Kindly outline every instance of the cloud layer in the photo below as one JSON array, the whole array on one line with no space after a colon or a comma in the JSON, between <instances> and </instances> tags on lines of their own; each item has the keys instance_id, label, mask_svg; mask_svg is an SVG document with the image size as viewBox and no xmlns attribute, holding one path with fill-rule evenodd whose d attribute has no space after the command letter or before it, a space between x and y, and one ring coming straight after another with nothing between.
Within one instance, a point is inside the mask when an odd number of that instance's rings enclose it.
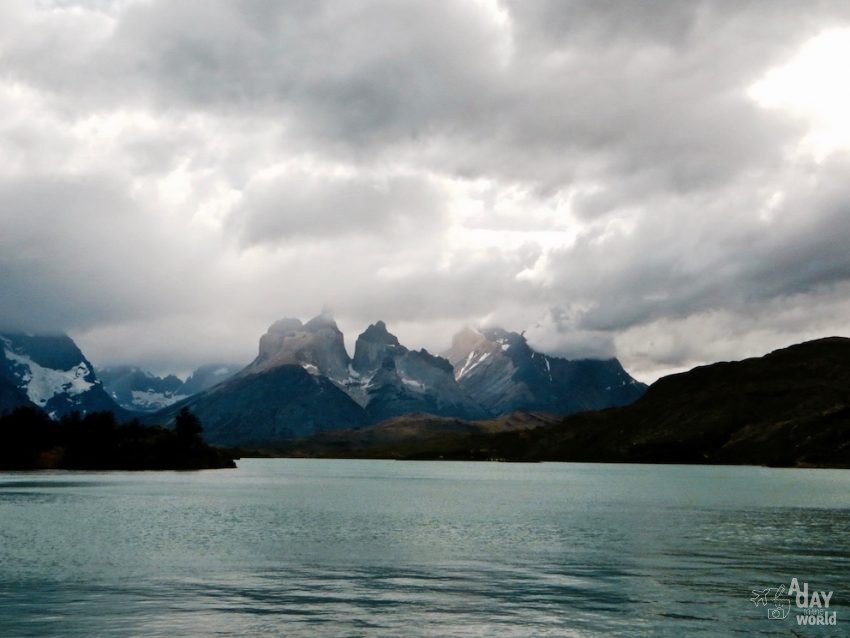
<instances>
[{"instance_id":1,"label":"cloud layer","mask_svg":"<svg viewBox=\"0 0 850 638\"><path fill-rule=\"evenodd\" d=\"M13 2L0 4L0 321L6 328L70 331L98 364L133 363L180 372L205 361L248 360L264 327L285 314L306 317L329 305L350 337L380 317L412 345L442 350L455 326L493 322L521 330L540 348L570 356L617 356L642 379L720 358L739 358L810 337L850 332L847 292L850 287L850 138L836 134L836 117L850 97L827 89L847 82L834 60L850 54L850 11L844 2L768 2L444 1L278 2L161 1Z\"/></svg>"}]
</instances>

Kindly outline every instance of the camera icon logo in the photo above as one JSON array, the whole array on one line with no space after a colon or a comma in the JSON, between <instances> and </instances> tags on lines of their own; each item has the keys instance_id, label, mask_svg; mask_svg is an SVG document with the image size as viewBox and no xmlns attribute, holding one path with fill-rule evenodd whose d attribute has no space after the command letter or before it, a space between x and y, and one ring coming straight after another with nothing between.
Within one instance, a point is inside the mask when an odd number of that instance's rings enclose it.
<instances>
[{"instance_id":1,"label":"camera icon logo","mask_svg":"<svg viewBox=\"0 0 850 638\"><path fill-rule=\"evenodd\" d=\"M767 613L767 618L781 620L787 618L790 612L791 605L790 600L785 594L785 585L775 588L766 588L762 590L752 590L753 595L751 599L757 607L760 605L768 606Z\"/></svg>"}]
</instances>

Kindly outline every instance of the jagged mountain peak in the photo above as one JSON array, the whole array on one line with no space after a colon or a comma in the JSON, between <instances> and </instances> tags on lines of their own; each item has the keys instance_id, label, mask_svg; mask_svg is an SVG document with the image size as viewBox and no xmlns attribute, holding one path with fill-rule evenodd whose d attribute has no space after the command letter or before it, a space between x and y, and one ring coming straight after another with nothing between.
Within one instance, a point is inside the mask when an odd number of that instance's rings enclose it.
<instances>
[{"instance_id":1,"label":"jagged mountain peak","mask_svg":"<svg viewBox=\"0 0 850 638\"><path fill-rule=\"evenodd\" d=\"M453 375L454 368L449 360L444 357L437 355L433 355L424 348L422 348L418 351L410 351L411 356L418 358L427 364L443 370L443 371Z\"/></svg>"},{"instance_id":2,"label":"jagged mountain peak","mask_svg":"<svg viewBox=\"0 0 850 638\"><path fill-rule=\"evenodd\" d=\"M359 335L358 340L362 340L374 343L379 343L391 345L400 345L398 338L389 332L385 323L381 319L375 323L370 325Z\"/></svg>"},{"instance_id":3,"label":"jagged mountain peak","mask_svg":"<svg viewBox=\"0 0 850 638\"><path fill-rule=\"evenodd\" d=\"M395 356L402 355L407 352L407 348L401 345L397 337L389 332L386 325L382 320L368 326L359 336L355 345L355 352L352 362L353 369L359 374L364 375L382 367L386 368L390 366L387 360L392 360Z\"/></svg>"}]
</instances>

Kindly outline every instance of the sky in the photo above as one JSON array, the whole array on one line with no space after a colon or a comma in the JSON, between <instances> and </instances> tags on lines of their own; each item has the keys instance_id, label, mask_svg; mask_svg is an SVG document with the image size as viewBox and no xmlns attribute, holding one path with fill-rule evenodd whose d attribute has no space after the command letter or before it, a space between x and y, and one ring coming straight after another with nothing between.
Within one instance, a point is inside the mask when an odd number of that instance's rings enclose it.
<instances>
[{"instance_id":1,"label":"sky","mask_svg":"<svg viewBox=\"0 0 850 638\"><path fill-rule=\"evenodd\" d=\"M333 311L351 349L357 334L379 318L408 346L442 352L460 326L498 326L522 331L538 350L569 357L617 357L634 376L645 381L705 363L757 355L807 339L850 331L850 3L811 0L705 1L298 0L290 2L191 0L2 1L0 17L0 329L69 333L97 365L134 364L159 372L184 372L206 362L247 362L255 356L259 337L275 319Z\"/></svg>"}]
</instances>

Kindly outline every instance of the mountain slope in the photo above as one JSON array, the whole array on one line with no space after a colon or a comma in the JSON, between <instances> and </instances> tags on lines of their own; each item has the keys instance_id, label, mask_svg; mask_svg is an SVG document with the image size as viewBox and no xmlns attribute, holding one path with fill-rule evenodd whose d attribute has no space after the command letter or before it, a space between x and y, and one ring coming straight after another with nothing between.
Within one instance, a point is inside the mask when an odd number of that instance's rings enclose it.
<instances>
[{"instance_id":1,"label":"mountain slope","mask_svg":"<svg viewBox=\"0 0 850 638\"><path fill-rule=\"evenodd\" d=\"M523 335L497 328L475 331L468 328L455 335L451 348L444 354L454 367L456 380L466 393L492 414L506 414L517 410L542 411L565 415L583 411L625 405L637 400L646 390L646 386L630 377L616 359L602 360L569 360L536 352L528 344Z\"/></svg>"},{"instance_id":2,"label":"mountain slope","mask_svg":"<svg viewBox=\"0 0 850 638\"><path fill-rule=\"evenodd\" d=\"M70 337L66 335L31 335L7 333L0 335L0 376L4 379L6 390L0 390L7 409L27 403L17 403L25 397L26 401L44 410L52 417L58 418L76 410L84 414L99 411L111 411L122 418L125 413L106 393L96 375L93 367ZM17 394L10 390L10 386L17 390Z\"/></svg>"},{"instance_id":3,"label":"mountain slope","mask_svg":"<svg viewBox=\"0 0 850 638\"><path fill-rule=\"evenodd\" d=\"M365 424L370 420L363 409L326 377L310 373L299 365L286 364L260 373L240 375L158 413L152 419L167 422L175 417L180 408L187 406L200 418L204 428L204 439L212 443L226 445L270 445L305 436L328 429L353 427Z\"/></svg>"}]
</instances>

